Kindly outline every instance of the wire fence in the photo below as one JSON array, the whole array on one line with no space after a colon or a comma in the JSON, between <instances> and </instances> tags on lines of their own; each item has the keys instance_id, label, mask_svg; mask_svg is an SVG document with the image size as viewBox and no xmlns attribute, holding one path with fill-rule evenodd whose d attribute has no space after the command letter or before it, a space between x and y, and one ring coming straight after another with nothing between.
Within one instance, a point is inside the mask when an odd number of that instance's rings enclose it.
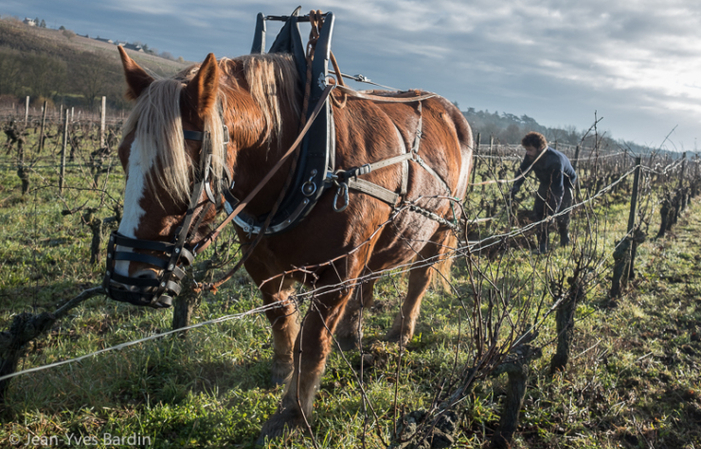
<instances>
[{"instance_id":1,"label":"wire fence","mask_svg":"<svg viewBox=\"0 0 701 449\"><path fill-rule=\"evenodd\" d=\"M0 342L0 390L7 389L10 380L19 376L72 364L110 352L122 350L178 333L261 314L276 308L291 306L313 308L318 297L334 292L361 287L378 279L405 274L414 269L431 266L445 258L464 261L468 271L467 289L452 285L451 290L465 315L466 334L474 337L468 347L474 354L454 373L451 385L442 396L434 398L435 409L424 422L436 424L444 412L463 400L474 384L509 364L526 365L547 346L557 344L560 334L542 338L537 346L531 344L537 331L544 328L544 323L566 303L581 301L584 290L606 269L611 269L616 251L635 236L636 231L649 222L656 206L667 200L678 215L684 201L698 193L698 159L660 157L660 161L652 165L655 155L650 155L648 164L636 163L628 152L598 153L596 148L585 151L590 157L571 158L572 162L579 162L581 198L571 206L544 219L529 221L523 224L500 186L514 180L504 177L513 172L521 159L517 147L487 148L480 146L475 157L482 162L474 168L472 187L482 187L481 193L470 193L462 206L464 235L459 239L460 244L443 255L415 261L389 270L381 270L321 287L299 289L289 297L263 306L117 344L66 360L16 371L7 369L9 338L7 332ZM119 132L118 120L114 120L113 139L93 135L100 129L93 126L83 131L83 144L76 142L74 163L52 163L58 155L41 155L46 143L14 122L4 127L11 132L27 133L24 142L13 140L6 130L6 161L0 161L0 172L29 168L17 176L22 180L51 179L59 170L70 169L93 178L84 184L76 178L67 188L92 190L96 195L81 206L66 205L66 210L76 212L85 208L90 200L94 203L91 212L99 224L93 228L93 244L104 232L105 214L114 215L114 204L105 203L105 197L116 203L119 195L107 193L107 182L117 166L115 146ZM546 306L542 297L524 295L521 302L506 301L518 288L502 282L505 268L490 266L490 258L496 257L503 261L511 257L509 245L522 238L516 245L528 249L528 240L536 230L574 211L581 215L583 223L578 241L573 247L572 258L564 268L553 268L555 262L548 262L552 272L541 273L539 262L533 260L529 277L542 283L540 289L555 300ZM630 196L612 197L613 193L622 188L632 191L629 181L636 172L643 175L637 204L631 204L634 227L623 232L614 247L603 249L595 230L602 227L615 227L604 217L597 216L597 205L630 200ZM20 347L41 336L56 320L65 316L66 306L76 307L83 301L102 293L98 287L79 300L71 300L44 319L51 323L34 327L39 333L15 332L12 337L28 338ZM357 386L363 399L372 407L372 401L363 388L363 372L347 363L357 380ZM471 239L468 230L483 223L485 218L489 220L486 237ZM286 272L284 276L314 271L315 266L305 266ZM48 131L49 149L52 139L68 141L57 132ZM486 320L481 309L487 302L492 315ZM36 324L35 316L22 315L22 322ZM573 286L568 290L563 280L567 277L574 277ZM56 188L52 180L43 184L37 189ZM536 191L530 180L526 185L531 195ZM629 251L627 271L633 272ZM407 206L396 213L412 213ZM514 354L520 354L518 363L513 361ZM672 205L675 194L680 205ZM485 186L486 181L493 182L493 187ZM65 153L69 146L64 145L61 151ZM391 220L381 225L391 225Z\"/></svg>"}]
</instances>

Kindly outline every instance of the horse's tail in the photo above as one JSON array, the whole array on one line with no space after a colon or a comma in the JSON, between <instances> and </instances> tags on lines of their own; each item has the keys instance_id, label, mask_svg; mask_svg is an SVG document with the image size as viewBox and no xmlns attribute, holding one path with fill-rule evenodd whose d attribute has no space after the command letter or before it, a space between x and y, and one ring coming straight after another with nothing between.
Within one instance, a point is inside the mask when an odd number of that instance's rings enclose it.
<instances>
[{"instance_id":1,"label":"horse's tail","mask_svg":"<svg viewBox=\"0 0 701 449\"><path fill-rule=\"evenodd\" d=\"M454 251L457 247L458 243L458 235L454 232L448 232L446 237L442 243L442 247L439 253L439 261L433 265L433 270L431 270L432 280L433 289L441 289L448 294L452 291L451 280L451 269L454 258Z\"/></svg>"}]
</instances>

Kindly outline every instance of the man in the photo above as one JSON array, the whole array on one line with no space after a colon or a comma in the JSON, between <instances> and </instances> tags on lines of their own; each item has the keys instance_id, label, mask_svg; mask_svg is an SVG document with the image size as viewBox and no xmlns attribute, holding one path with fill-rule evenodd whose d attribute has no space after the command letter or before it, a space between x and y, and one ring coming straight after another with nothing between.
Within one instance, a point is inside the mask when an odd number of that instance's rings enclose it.
<instances>
[{"instance_id":1,"label":"man","mask_svg":"<svg viewBox=\"0 0 701 449\"><path fill-rule=\"evenodd\" d=\"M549 147L546 139L542 134L535 132L530 132L523 138L521 143L526 152L524 159L516 173L517 180L515 181L510 193L512 200L523 183L528 172L533 171L540 183L536 196L533 212L535 221L540 221L570 207L572 203L572 190L575 184L577 176L568 158L562 153ZM568 229L570 220L570 211L556 218L560 237L561 246L568 245L570 241ZM542 223L538 231L538 251L542 254L547 252L549 244L548 221Z\"/></svg>"}]
</instances>

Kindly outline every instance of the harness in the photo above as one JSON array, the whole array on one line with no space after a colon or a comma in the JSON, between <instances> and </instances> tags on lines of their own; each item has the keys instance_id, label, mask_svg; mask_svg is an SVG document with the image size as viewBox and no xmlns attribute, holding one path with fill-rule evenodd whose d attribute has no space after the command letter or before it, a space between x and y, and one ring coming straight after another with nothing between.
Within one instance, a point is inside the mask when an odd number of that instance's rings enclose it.
<instances>
[{"instance_id":1,"label":"harness","mask_svg":"<svg viewBox=\"0 0 701 449\"><path fill-rule=\"evenodd\" d=\"M202 158L184 220L172 242L151 241L127 237L115 231L110 236L107 249L106 268L103 286L105 293L113 299L141 306L164 308L172 306L172 298L182 291L180 284L186 273L180 264L188 265L217 238L224 227L231 221L250 234L274 235L291 229L307 216L327 189L336 189L332 208L339 213L349 206L349 189L369 195L386 203L396 210L407 194L410 160L424 168L442 185L449 198L452 192L445 180L422 159L419 152L422 135L422 116L421 101L435 96L431 94L409 97L385 96L355 91L344 86L326 83L334 18L332 13L326 13L317 44L318 49L310 71L312 78L303 77L310 89L309 104L315 106L307 111L305 125L295 141L264 179L241 201L232 195L233 181L231 172L226 168L221 191L222 199L218 200L211 187L212 151L206 132L184 131L185 140L202 141ZM418 103L419 120L411 149L391 158L347 169L335 169L335 140L334 125L329 96L334 88L342 89L345 95L379 102ZM242 210L294 152L299 145L300 149L296 170L292 175L292 181L273 216L253 217ZM287 21L270 50L292 52L300 69L301 40L297 22L308 21L310 16L298 17L299 7L292 15L280 17L259 15L252 52L263 52L265 20L283 20ZM365 180L360 177L373 171L396 164L403 164L400 192L395 192ZM195 246L189 244L210 207L222 204L229 215L222 223ZM121 261L138 262L154 269L159 275L155 278L137 278L115 274L116 263ZM409 209L450 226L448 221L418 206L410 204ZM226 147L229 134L223 122ZM208 287L213 290L229 277ZM399 142L404 139L395 124ZM200 205L203 192L208 200Z\"/></svg>"},{"instance_id":2,"label":"harness","mask_svg":"<svg viewBox=\"0 0 701 449\"><path fill-rule=\"evenodd\" d=\"M161 242L127 237L114 230L111 234L108 243L106 259L106 270L102 285L106 294L113 299L141 306L147 305L158 309L172 306L172 298L180 293L182 289L180 283L186 274L180 263L190 265L199 251L188 244L211 206L217 204L211 188L210 175L212 167L212 150L205 133L192 131L184 131L184 139L203 141L202 162L195 176L196 180L185 217L182 224L177 231L173 242ZM139 262L151 267L159 273L157 278L138 278L121 275L115 272L116 263L122 261ZM203 205L198 204L203 192L209 200ZM225 126L224 146L228 144L228 131ZM230 173L224 175L230 179ZM124 249L117 250L118 245ZM149 252L135 252L134 250Z\"/></svg>"},{"instance_id":3,"label":"harness","mask_svg":"<svg viewBox=\"0 0 701 449\"><path fill-rule=\"evenodd\" d=\"M443 185L449 197L452 193L446 182L418 155L422 131L421 101L435 96L434 94L406 97L375 95L357 91L338 85L346 96L379 102L418 103L419 120L411 151L388 159L344 170L335 168L335 134L332 107L327 99L323 105L321 113L303 141L294 178L280 206L272 218L267 215L257 217L241 212L232 221L250 235L275 235L291 229L302 221L311 211L326 190L336 188L332 209L338 212L344 211L349 204L349 190L354 190L374 197L396 208L405 197L408 189L409 161L414 161L426 170ZM259 12L251 53L260 54L264 53L266 21L272 20L285 22L270 49L269 53L280 52L293 54L303 84L309 82L302 43L298 23L310 21L310 16L299 16L300 6L289 16L266 16ZM332 56L330 49L334 20L333 13L325 13L311 68L311 91L310 104L316 103L327 84L328 62ZM403 164L401 189L398 193L358 177L378 169L399 163ZM227 191L224 207L229 214L234 210L239 201ZM397 128L399 142L403 139ZM339 79L342 75L336 69L336 75Z\"/></svg>"},{"instance_id":4,"label":"harness","mask_svg":"<svg viewBox=\"0 0 701 449\"><path fill-rule=\"evenodd\" d=\"M289 186L273 217L265 215L257 217L241 212L234 219L234 223L249 234L259 234L265 226L265 235L274 235L290 229L295 226L311 212L327 186L327 175L332 172L335 165L335 131L331 105L328 99L324 99L320 111L303 140L299 150L296 170ZM309 121L311 114L311 106L318 105L327 86L328 66L335 16L330 12L323 15L323 23L313 49L313 59L309 68L299 29L299 22L311 22L311 15L299 16L300 6L289 16L265 16L260 12L257 17L257 22L252 49L253 54L264 54L266 20L285 21L285 23L268 52L273 53L291 53L296 63L302 85L309 88L308 102L309 106L305 119ZM233 195L227 195L225 205L226 213L231 213L239 202Z\"/></svg>"}]
</instances>

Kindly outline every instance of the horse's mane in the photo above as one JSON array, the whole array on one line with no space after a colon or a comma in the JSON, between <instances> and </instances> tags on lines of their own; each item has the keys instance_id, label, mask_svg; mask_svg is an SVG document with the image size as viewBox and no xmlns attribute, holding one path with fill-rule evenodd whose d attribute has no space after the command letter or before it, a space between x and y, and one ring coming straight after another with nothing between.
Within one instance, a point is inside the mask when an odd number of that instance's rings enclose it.
<instances>
[{"instance_id":1,"label":"horse's mane","mask_svg":"<svg viewBox=\"0 0 701 449\"><path fill-rule=\"evenodd\" d=\"M222 119L236 128L231 131L245 139L270 144L275 140L280 146L284 111L293 111L295 120L300 116L300 105L301 91L296 67L291 56L279 54L241 56L235 59L224 58L218 63L222 72L219 95L219 107L212 109L204 121L206 134L209 138L213 154L212 186L218 186L224 170L225 157L223 142ZM176 201L187 201L190 195L190 182L194 169L185 151L180 104L180 94L185 85L199 70L199 64L184 70L171 79L157 79L140 95L124 127L123 136L135 131L135 138L142 144L141 163L148 172L147 179L152 188L157 181ZM155 181L152 170L148 170L155 162L160 169L161 177ZM253 114L245 110L253 106L257 107L259 113ZM261 118L263 127L263 136L259 132ZM239 95L242 89L247 91L249 95ZM247 139L246 133L256 133Z\"/></svg>"},{"instance_id":2,"label":"horse's mane","mask_svg":"<svg viewBox=\"0 0 701 449\"><path fill-rule=\"evenodd\" d=\"M260 129L260 125L256 122L262 119L263 135L250 136L255 140L261 140L269 145L274 141L281 145L280 136L286 119L293 118L297 124L300 116L302 94L299 82L299 75L292 55L279 53L266 54L246 55L231 59L225 58L220 61L220 68L224 74L224 81L219 87L227 122L236 124L238 132L242 134ZM245 113L250 106L255 106L257 110L255 114ZM242 89L246 90L251 97L236 94ZM291 112L292 116L286 116L285 111ZM250 104L251 99L254 104Z\"/></svg>"}]
</instances>

